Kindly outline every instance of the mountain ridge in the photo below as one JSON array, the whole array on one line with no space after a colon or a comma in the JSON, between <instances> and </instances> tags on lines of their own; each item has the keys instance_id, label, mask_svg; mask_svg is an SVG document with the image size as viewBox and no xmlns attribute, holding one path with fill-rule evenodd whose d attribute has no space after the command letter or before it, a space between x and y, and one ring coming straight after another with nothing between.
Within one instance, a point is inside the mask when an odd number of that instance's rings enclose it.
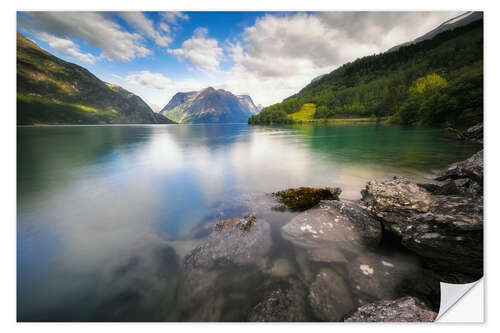
<instances>
[{"instance_id":1,"label":"mountain ridge","mask_svg":"<svg viewBox=\"0 0 500 333\"><path fill-rule=\"evenodd\" d=\"M425 40L430 39L443 32L455 29L473 22L477 20L483 19L483 12L478 12L468 11L446 21L442 23L437 27L418 37L411 41L406 42L395 46L390 48L387 52L391 52L396 51L400 48L404 46L412 45Z\"/></svg>"},{"instance_id":2,"label":"mountain ridge","mask_svg":"<svg viewBox=\"0 0 500 333\"><path fill-rule=\"evenodd\" d=\"M249 95L235 95L228 91L211 87L207 87L199 91L179 92L175 94L167 104L160 112L163 116L180 123L230 123L247 122L249 117L260 112Z\"/></svg>"},{"instance_id":3,"label":"mountain ridge","mask_svg":"<svg viewBox=\"0 0 500 333\"><path fill-rule=\"evenodd\" d=\"M158 124L174 123L162 115L154 113L148 105L138 96L118 86L107 83L101 80L84 67L63 60L42 49L34 42L17 31L17 125L48 124L66 124L135 123Z\"/></svg>"}]
</instances>

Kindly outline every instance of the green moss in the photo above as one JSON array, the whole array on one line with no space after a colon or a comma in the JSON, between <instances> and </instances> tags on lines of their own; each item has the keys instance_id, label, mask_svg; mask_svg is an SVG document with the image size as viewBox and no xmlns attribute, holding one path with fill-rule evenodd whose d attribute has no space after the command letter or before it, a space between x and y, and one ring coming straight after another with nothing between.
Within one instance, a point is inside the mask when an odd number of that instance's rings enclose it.
<instances>
[{"instance_id":1,"label":"green moss","mask_svg":"<svg viewBox=\"0 0 500 333\"><path fill-rule=\"evenodd\" d=\"M301 187L297 189L289 189L273 193L273 194L278 200L281 203L288 208L295 211L302 211L314 207L322 200L338 200L341 193L341 189L336 187L330 188L321 188Z\"/></svg>"}]
</instances>

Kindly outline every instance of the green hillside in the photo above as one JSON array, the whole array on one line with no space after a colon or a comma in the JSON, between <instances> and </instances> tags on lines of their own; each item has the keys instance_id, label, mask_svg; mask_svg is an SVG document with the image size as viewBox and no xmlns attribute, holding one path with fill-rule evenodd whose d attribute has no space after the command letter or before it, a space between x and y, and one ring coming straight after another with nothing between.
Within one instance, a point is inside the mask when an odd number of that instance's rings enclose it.
<instances>
[{"instance_id":1,"label":"green hillside","mask_svg":"<svg viewBox=\"0 0 500 333\"><path fill-rule=\"evenodd\" d=\"M295 121L305 121L313 119L316 111L316 105L312 103L304 103L299 111L288 115L287 114L288 118L289 118Z\"/></svg>"},{"instance_id":2,"label":"green hillside","mask_svg":"<svg viewBox=\"0 0 500 333\"><path fill-rule=\"evenodd\" d=\"M43 124L86 124L109 123L174 123L164 116L154 113L148 105L139 97L120 87L108 84L100 80L83 67L67 62L52 55L21 34L17 32L17 121L18 125Z\"/></svg>"},{"instance_id":3,"label":"green hillside","mask_svg":"<svg viewBox=\"0 0 500 333\"><path fill-rule=\"evenodd\" d=\"M316 105L313 119L372 118L389 117L390 122L408 124L420 123L437 124L469 125L482 121L483 113L483 20L479 20L465 26L442 33L429 40L403 47L396 51L365 57L344 65L320 79L309 84L298 93L281 102L265 108L257 115L252 116L249 120L249 124L272 124L293 123L298 119L293 114L300 115L304 103L312 103Z\"/></svg>"}]
</instances>

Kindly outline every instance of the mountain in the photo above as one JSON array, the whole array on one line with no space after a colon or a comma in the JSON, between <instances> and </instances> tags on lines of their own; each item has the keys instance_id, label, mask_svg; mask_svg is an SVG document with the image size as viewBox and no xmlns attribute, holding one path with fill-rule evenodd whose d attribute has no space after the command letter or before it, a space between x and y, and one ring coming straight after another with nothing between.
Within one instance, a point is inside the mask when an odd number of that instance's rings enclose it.
<instances>
[{"instance_id":1,"label":"mountain","mask_svg":"<svg viewBox=\"0 0 500 333\"><path fill-rule=\"evenodd\" d=\"M230 123L247 122L249 117L259 112L258 108L254 104L250 96L246 95L237 96L225 90L210 87L200 91L184 92L180 92L174 95L167 105L159 112L170 119L180 123Z\"/></svg>"},{"instance_id":2,"label":"mountain","mask_svg":"<svg viewBox=\"0 0 500 333\"><path fill-rule=\"evenodd\" d=\"M139 97L119 86L103 82L86 69L75 64L67 62L42 49L35 43L18 32L17 37L17 121L18 125L41 124L86 124L109 123L143 123L152 124L173 122L161 115L154 113L148 105Z\"/></svg>"},{"instance_id":3,"label":"mountain","mask_svg":"<svg viewBox=\"0 0 500 333\"><path fill-rule=\"evenodd\" d=\"M317 76L310 81L310 83L316 82L317 81L324 77L326 74L322 74L322 75Z\"/></svg>"},{"instance_id":4,"label":"mountain","mask_svg":"<svg viewBox=\"0 0 500 333\"><path fill-rule=\"evenodd\" d=\"M245 106L252 114L256 114L260 111L259 107L254 104L253 101L249 95L237 95L237 96L239 99L241 104Z\"/></svg>"},{"instance_id":5,"label":"mountain","mask_svg":"<svg viewBox=\"0 0 500 333\"><path fill-rule=\"evenodd\" d=\"M298 121L318 121L353 118L378 119L387 119L392 123L411 124L419 123L432 124L444 124L460 126L472 125L483 120L483 20L479 19L451 30L448 29L416 43L401 47L394 51L364 57L343 65L330 73L310 83L297 93L280 102L262 109L260 113L249 118L249 124L268 124L291 123ZM447 27L461 21L474 18L477 14L472 13L457 20L445 22ZM436 33L432 31L423 36L430 36Z\"/></svg>"},{"instance_id":6,"label":"mountain","mask_svg":"<svg viewBox=\"0 0 500 333\"><path fill-rule=\"evenodd\" d=\"M417 38L412 41L407 42L390 48L387 52L391 52L395 51L404 46L412 45L425 40L430 39L441 33L446 31L455 29L459 27L464 26L475 21L483 19L483 12L474 12L470 11L462 14L442 23L436 28Z\"/></svg>"}]
</instances>

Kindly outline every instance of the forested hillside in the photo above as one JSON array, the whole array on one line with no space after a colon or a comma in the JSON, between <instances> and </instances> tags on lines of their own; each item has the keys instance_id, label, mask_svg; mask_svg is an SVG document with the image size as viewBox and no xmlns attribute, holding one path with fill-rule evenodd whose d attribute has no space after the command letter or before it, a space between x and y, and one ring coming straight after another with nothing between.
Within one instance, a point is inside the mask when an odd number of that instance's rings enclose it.
<instances>
[{"instance_id":1,"label":"forested hillside","mask_svg":"<svg viewBox=\"0 0 500 333\"><path fill-rule=\"evenodd\" d=\"M99 79L86 69L58 58L41 48L35 43L21 34L17 32L17 125L46 124L87 124L110 123L145 123L150 124L174 122L161 115L154 113L148 105L139 97L118 86L105 83Z\"/></svg>"},{"instance_id":2,"label":"forested hillside","mask_svg":"<svg viewBox=\"0 0 500 333\"><path fill-rule=\"evenodd\" d=\"M365 57L345 64L332 72L309 84L298 93L281 102L265 108L257 115L252 116L249 120L250 124L292 123L296 121L292 114L300 111L305 102L315 104L316 108L312 120L348 118L358 117L385 118L394 123L409 124L440 124L469 125L482 121L483 113L483 19L462 27L442 33L429 40L403 47L396 51Z\"/></svg>"}]
</instances>

